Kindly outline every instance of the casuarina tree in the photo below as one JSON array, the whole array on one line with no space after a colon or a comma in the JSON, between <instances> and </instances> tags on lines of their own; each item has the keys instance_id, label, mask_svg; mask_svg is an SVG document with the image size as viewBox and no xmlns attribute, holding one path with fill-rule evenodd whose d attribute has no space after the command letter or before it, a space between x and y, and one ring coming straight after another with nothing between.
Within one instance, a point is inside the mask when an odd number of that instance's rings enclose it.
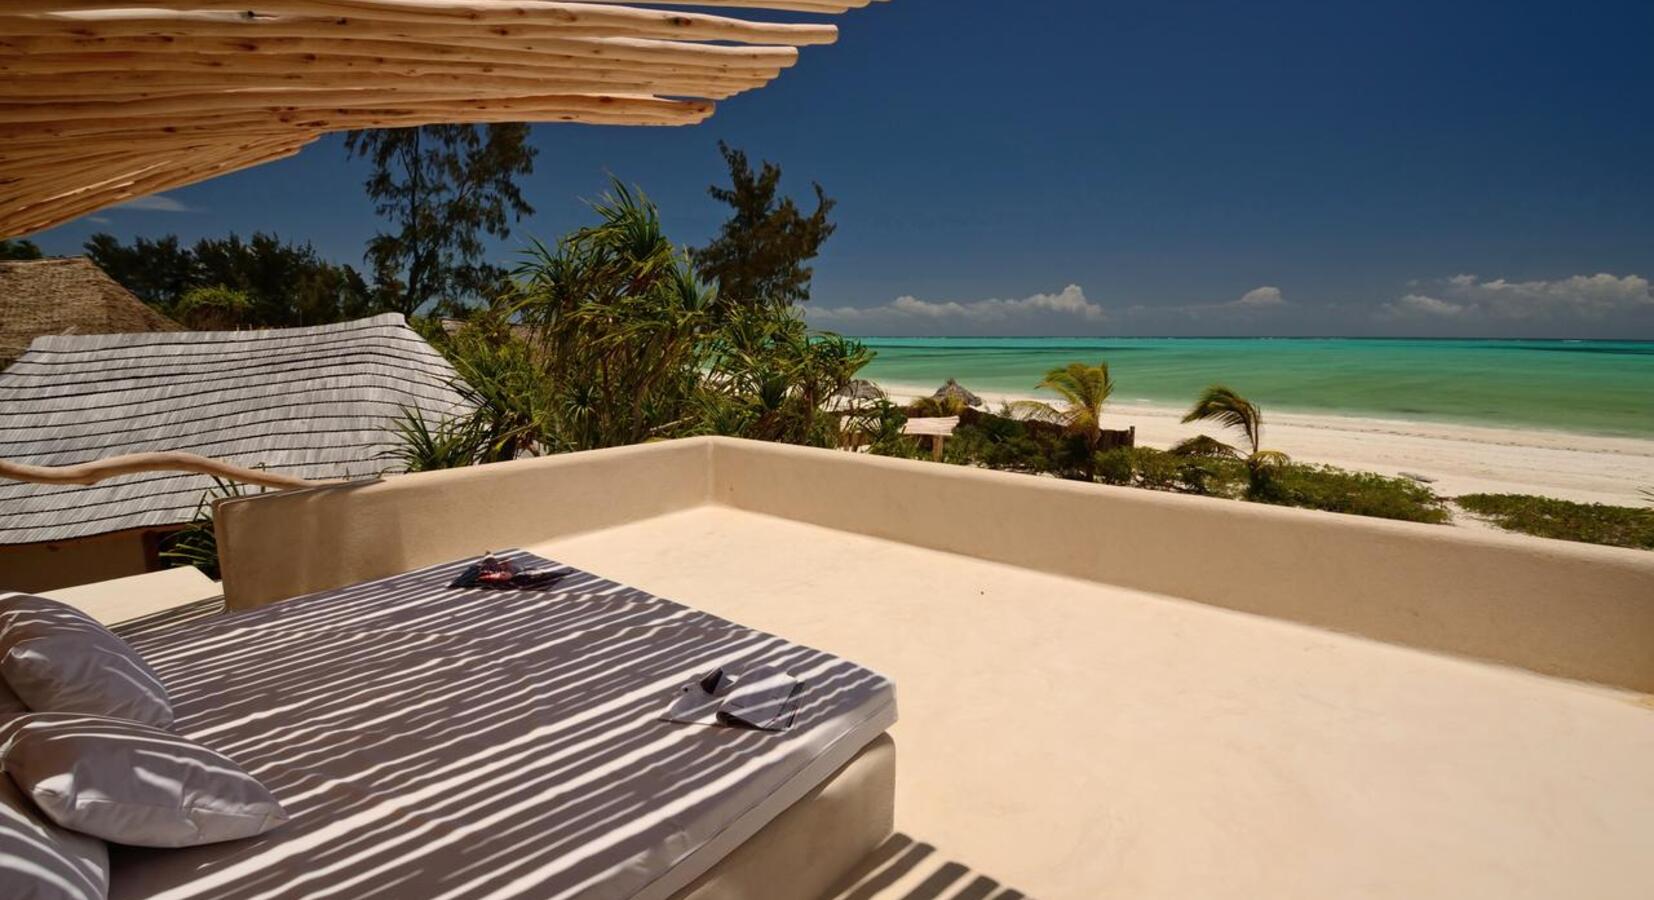
<instances>
[{"instance_id":1,"label":"casuarina tree","mask_svg":"<svg viewBox=\"0 0 1654 900\"><path fill-rule=\"evenodd\" d=\"M806 215L791 197L779 197L780 167L767 161L755 173L744 152L720 142L718 146L730 170L730 187L713 186L709 190L710 195L733 210L717 236L709 245L691 252L700 277L717 283L720 299L730 307L766 305L785 306L809 300L813 268L807 265L836 227L828 218L835 204L818 184L814 185L815 209Z\"/></svg>"},{"instance_id":2,"label":"casuarina tree","mask_svg":"<svg viewBox=\"0 0 1654 900\"><path fill-rule=\"evenodd\" d=\"M534 211L523 196L516 179L532 173L536 150L528 141L528 125L518 123L481 125L456 124L360 131L347 135L346 148L352 156L368 159L373 169L364 187L387 226L370 241L365 258L382 288L393 298L388 305L408 316L434 302L441 310L463 305L467 299L491 295L505 280L505 271L484 261L484 236L507 237L513 222Z\"/></svg>"}]
</instances>

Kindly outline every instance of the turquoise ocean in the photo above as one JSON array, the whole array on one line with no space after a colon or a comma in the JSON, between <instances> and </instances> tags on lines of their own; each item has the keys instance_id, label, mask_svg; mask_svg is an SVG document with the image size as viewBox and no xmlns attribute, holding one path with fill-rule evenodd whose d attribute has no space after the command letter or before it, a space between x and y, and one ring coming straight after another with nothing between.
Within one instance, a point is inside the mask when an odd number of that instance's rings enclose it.
<instances>
[{"instance_id":1,"label":"turquoise ocean","mask_svg":"<svg viewBox=\"0 0 1654 900\"><path fill-rule=\"evenodd\" d=\"M863 338L877 355L863 376L886 385L936 386L951 376L976 391L1031 394L1046 370L1072 362L1108 362L1116 387L1112 403L1187 406L1207 384L1225 383L1270 410L1654 438L1654 341L1586 341L1340 339L1050 338Z\"/></svg>"}]
</instances>

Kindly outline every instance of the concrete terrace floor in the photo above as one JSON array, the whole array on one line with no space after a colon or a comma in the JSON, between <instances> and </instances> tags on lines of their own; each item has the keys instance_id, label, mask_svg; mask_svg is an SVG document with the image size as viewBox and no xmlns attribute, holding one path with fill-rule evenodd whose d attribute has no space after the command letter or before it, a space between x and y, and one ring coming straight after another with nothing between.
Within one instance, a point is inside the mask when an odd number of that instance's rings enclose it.
<instances>
[{"instance_id":1,"label":"concrete terrace floor","mask_svg":"<svg viewBox=\"0 0 1654 900\"><path fill-rule=\"evenodd\" d=\"M1654 708L1647 697L1418 651L1172 598L1096 584L708 505L533 547L536 552L874 667L899 684L897 837L865 897L991 896L979 874L1034 897L1063 898L1646 898L1654 895ZM919 849L934 860L958 860L948 880L898 868Z\"/></svg>"}]
</instances>

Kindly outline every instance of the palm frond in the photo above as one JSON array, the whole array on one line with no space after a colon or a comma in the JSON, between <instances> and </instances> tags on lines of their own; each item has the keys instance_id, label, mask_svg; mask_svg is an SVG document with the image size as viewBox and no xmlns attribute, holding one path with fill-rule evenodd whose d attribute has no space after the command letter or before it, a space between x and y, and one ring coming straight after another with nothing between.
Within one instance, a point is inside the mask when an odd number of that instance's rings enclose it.
<instances>
[{"instance_id":1,"label":"palm frond","mask_svg":"<svg viewBox=\"0 0 1654 900\"><path fill-rule=\"evenodd\" d=\"M1248 457L1247 461L1249 466L1256 469L1278 468L1290 464L1291 458L1284 452L1272 450L1261 450Z\"/></svg>"},{"instance_id":2,"label":"palm frond","mask_svg":"<svg viewBox=\"0 0 1654 900\"><path fill-rule=\"evenodd\" d=\"M1064 413L1048 403L1036 400L1016 400L1004 403L1002 410L1007 418L1011 418L1057 424L1068 422Z\"/></svg>"},{"instance_id":3,"label":"palm frond","mask_svg":"<svg viewBox=\"0 0 1654 900\"><path fill-rule=\"evenodd\" d=\"M478 430L475 417L442 420L435 423L428 421L420 409L405 407L402 416L393 424L400 438L397 444L383 452L380 456L398 461L402 470L411 473L469 466L478 463L486 436Z\"/></svg>"},{"instance_id":4,"label":"palm frond","mask_svg":"<svg viewBox=\"0 0 1654 900\"><path fill-rule=\"evenodd\" d=\"M1240 459L1242 454L1236 448L1207 435L1199 435L1180 442L1172 447L1169 452L1174 455L1186 457L1224 459Z\"/></svg>"},{"instance_id":5,"label":"palm frond","mask_svg":"<svg viewBox=\"0 0 1654 900\"><path fill-rule=\"evenodd\" d=\"M1260 409L1233 390L1223 385L1212 385L1203 392L1189 412L1183 417L1182 422L1213 421L1225 427L1237 428L1243 432L1253 453L1260 451L1262 420Z\"/></svg>"},{"instance_id":6,"label":"palm frond","mask_svg":"<svg viewBox=\"0 0 1654 900\"><path fill-rule=\"evenodd\" d=\"M1053 391L1063 398L1065 405L1058 413L1061 421L1074 433L1084 435L1089 445L1094 446L1100 434L1102 410L1115 388L1106 362L1093 366L1077 362L1047 371L1038 387Z\"/></svg>"}]
</instances>

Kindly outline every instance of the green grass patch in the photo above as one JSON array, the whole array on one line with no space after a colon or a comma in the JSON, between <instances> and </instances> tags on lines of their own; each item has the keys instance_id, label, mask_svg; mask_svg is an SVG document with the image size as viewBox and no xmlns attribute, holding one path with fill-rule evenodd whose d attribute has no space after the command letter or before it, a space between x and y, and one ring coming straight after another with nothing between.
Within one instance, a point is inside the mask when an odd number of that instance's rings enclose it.
<instances>
[{"instance_id":1,"label":"green grass patch","mask_svg":"<svg viewBox=\"0 0 1654 900\"><path fill-rule=\"evenodd\" d=\"M1373 517L1434 524L1448 522L1449 514L1444 501L1426 486L1408 479L1388 477L1374 473L1350 471L1328 466L1290 464L1274 470L1265 485L1250 498L1261 502Z\"/></svg>"},{"instance_id":2,"label":"green grass patch","mask_svg":"<svg viewBox=\"0 0 1654 900\"><path fill-rule=\"evenodd\" d=\"M1501 528L1535 536L1640 549L1654 549L1654 509L1578 503L1537 496L1509 494L1474 494L1458 497L1456 502L1467 511L1487 518Z\"/></svg>"},{"instance_id":3,"label":"green grass patch","mask_svg":"<svg viewBox=\"0 0 1654 900\"><path fill-rule=\"evenodd\" d=\"M1450 517L1444 501L1427 487L1410 480L1323 466L1291 464L1272 469L1266 481L1255 491L1251 490L1247 468L1241 461L1179 456L1147 447L1098 453L1095 466L1098 479L1106 483L1262 502L1277 505L1425 523L1446 523Z\"/></svg>"}]
</instances>

